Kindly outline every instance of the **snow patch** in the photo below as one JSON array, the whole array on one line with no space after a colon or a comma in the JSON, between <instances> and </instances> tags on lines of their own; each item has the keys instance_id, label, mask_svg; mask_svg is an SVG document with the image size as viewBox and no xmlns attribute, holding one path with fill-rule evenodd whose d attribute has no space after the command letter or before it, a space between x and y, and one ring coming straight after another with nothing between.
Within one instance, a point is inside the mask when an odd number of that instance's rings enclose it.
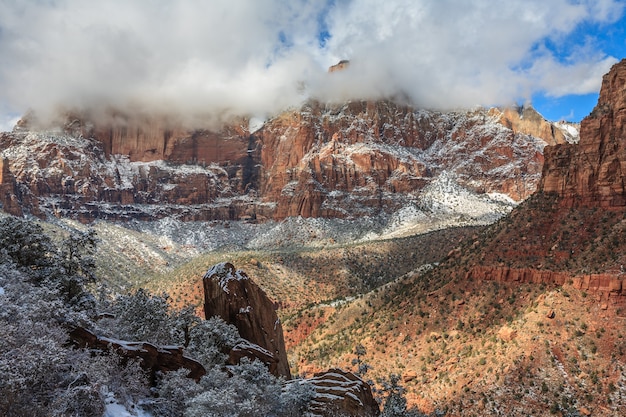
<instances>
[{"instance_id":1,"label":"snow patch","mask_svg":"<svg viewBox=\"0 0 626 417\"><path fill-rule=\"evenodd\" d=\"M579 142L580 136L580 124L571 123L565 122L557 122L553 124L562 131L566 139L569 143L573 143L575 144Z\"/></svg>"},{"instance_id":2,"label":"snow patch","mask_svg":"<svg viewBox=\"0 0 626 417\"><path fill-rule=\"evenodd\" d=\"M143 410L139 407L134 405L131 406L132 411L128 410L128 408L118 402L114 396L114 394L109 392L105 399L105 409L104 413L102 417L153 417L152 414Z\"/></svg>"},{"instance_id":3,"label":"snow patch","mask_svg":"<svg viewBox=\"0 0 626 417\"><path fill-rule=\"evenodd\" d=\"M251 117L249 121L248 129L251 134L256 132L257 131L261 128L262 128L266 121L266 118L258 117L254 116L256 117Z\"/></svg>"},{"instance_id":4,"label":"snow patch","mask_svg":"<svg viewBox=\"0 0 626 417\"><path fill-rule=\"evenodd\" d=\"M232 265L226 262L222 262L211 267L203 277L207 279L217 277L220 286L224 292L229 293L228 285L230 281L234 280L238 281L250 279L240 270L235 270Z\"/></svg>"},{"instance_id":5,"label":"snow patch","mask_svg":"<svg viewBox=\"0 0 626 417\"><path fill-rule=\"evenodd\" d=\"M438 213L460 215L490 223L509 213L517 204L511 199L503 198L501 194L494 193L488 194L477 194L460 186L452 174L448 172L442 172L437 178L425 187L420 199L420 208L433 213Z\"/></svg>"}]
</instances>

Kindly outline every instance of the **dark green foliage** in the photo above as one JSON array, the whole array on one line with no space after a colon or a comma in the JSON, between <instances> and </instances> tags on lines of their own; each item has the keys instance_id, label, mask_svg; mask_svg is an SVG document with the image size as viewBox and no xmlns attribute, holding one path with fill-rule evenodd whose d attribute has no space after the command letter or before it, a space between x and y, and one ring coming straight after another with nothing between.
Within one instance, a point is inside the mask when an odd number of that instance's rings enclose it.
<instances>
[{"instance_id":1,"label":"dark green foliage","mask_svg":"<svg viewBox=\"0 0 626 417\"><path fill-rule=\"evenodd\" d=\"M57 246L38 223L14 217L7 217L0 220L0 263L14 263L18 269L24 272L32 283L39 286L43 285L58 290L65 302L78 306L82 309L93 307L93 299L87 293L85 287L90 283L95 282L95 262L93 257L96 247L96 237L93 229L85 232L75 231L70 231L68 236Z\"/></svg>"},{"instance_id":2,"label":"dark green foliage","mask_svg":"<svg viewBox=\"0 0 626 417\"><path fill-rule=\"evenodd\" d=\"M35 271L41 271L54 265L54 257L56 250L49 237L45 235L41 226L33 222L13 217L7 217L0 220L0 262L13 261L18 267Z\"/></svg>"}]
</instances>

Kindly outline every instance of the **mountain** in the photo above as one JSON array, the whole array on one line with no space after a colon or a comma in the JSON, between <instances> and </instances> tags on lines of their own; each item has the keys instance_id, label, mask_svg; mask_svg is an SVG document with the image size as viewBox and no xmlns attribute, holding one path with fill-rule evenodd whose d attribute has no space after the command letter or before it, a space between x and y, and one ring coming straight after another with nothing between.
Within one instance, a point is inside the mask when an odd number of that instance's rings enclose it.
<instances>
[{"instance_id":1,"label":"mountain","mask_svg":"<svg viewBox=\"0 0 626 417\"><path fill-rule=\"evenodd\" d=\"M239 220L262 222L296 216L353 219L395 212L403 208L420 206L422 197L444 175L446 184L468 190L487 208L489 220L474 219L479 222L492 221L511 209L513 203L499 195L518 201L530 196L539 181L545 145L577 140L575 126L547 122L530 107L510 109L479 109L443 113L416 109L388 101L366 102L357 101L337 105L308 102L299 109L284 112L266 121L261 128L251 131L250 121L242 118L215 130L186 130L181 123L164 118L114 115L105 120L91 121L87 116L68 115L61 125L39 129L34 115L24 118L13 131L0 135L1 166L0 201L5 211L15 214L30 213L40 217L65 217L87 222L97 219L120 220L153 220L169 217L185 220Z\"/></svg>"},{"instance_id":2,"label":"mountain","mask_svg":"<svg viewBox=\"0 0 626 417\"><path fill-rule=\"evenodd\" d=\"M440 263L423 266L369 293L335 306L315 307L285 323L287 337L307 329L307 337L291 349L290 356L297 359L299 372L310 372L329 363L349 365L358 343L368 352L361 357L372 366L372 377L382 377L391 372L402 376L411 403L419 405L422 410L447 410L447 415L518 416L554 414L608 416L621 415L626 404L626 335L623 328L626 317L626 296L623 265L626 260L625 232L626 100L626 60L621 61L604 77L597 107L582 121L579 144L557 144L545 147L545 160L537 191L501 220L459 243Z\"/></svg>"}]
</instances>

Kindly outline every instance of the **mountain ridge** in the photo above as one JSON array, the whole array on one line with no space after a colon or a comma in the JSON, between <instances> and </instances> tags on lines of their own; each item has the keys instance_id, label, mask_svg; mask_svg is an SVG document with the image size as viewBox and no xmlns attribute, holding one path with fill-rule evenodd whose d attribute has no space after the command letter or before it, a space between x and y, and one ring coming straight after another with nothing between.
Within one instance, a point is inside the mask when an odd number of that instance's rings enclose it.
<instances>
[{"instance_id":1,"label":"mountain ridge","mask_svg":"<svg viewBox=\"0 0 626 417\"><path fill-rule=\"evenodd\" d=\"M40 217L62 216L88 222L97 219L124 220L154 220L169 216L184 220L239 220L261 222L295 216L353 218L393 212L418 203L423 188L443 172L450 172L461 186L479 194L504 193L518 201L525 198L534 190L539 179L544 144L577 140L568 130L547 122L531 108L503 110L489 109L444 113L419 110L390 102L380 101L325 105L313 101L296 111L287 111L269 120L258 130L250 132L243 118L217 132L177 130L157 121L148 129L128 121L108 128L72 116L57 130L32 131L26 119L12 132L1 134L0 146L3 171L0 200L5 210L14 214L30 213ZM546 135L544 140L524 132Z\"/></svg>"}]
</instances>

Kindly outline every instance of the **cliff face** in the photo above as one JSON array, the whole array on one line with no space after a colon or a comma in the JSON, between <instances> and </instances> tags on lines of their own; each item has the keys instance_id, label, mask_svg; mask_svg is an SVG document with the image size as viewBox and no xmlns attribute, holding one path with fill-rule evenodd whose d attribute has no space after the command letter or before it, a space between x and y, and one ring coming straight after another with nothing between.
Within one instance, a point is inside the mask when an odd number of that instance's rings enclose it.
<instances>
[{"instance_id":1,"label":"cliff face","mask_svg":"<svg viewBox=\"0 0 626 417\"><path fill-rule=\"evenodd\" d=\"M111 114L106 117L100 116L94 122L87 116L67 115L67 122L63 128L65 132L75 137L92 138L99 142L106 156L117 155L127 156L131 162L147 162L162 160L180 164L191 163L235 163L248 155L248 145L249 133L247 129L248 121L244 119L238 119L223 125L217 130L190 130L185 128L181 122L163 117L136 115L132 117L120 114Z\"/></svg>"},{"instance_id":2,"label":"cliff face","mask_svg":"<svg viewBox=\"0 0 626 417\"><path fill-rule=\"evenodd\" d=\"M560 130L529 109L522 112L478 109L473 111L443 113L420 110L386 101L358 102L327 106L313 101L296 111L285 112L267 121L261 129L250 133L247 121L242 119L212 131L186 131L178 124L159 119L117 117L108 124L100 125L71 116L62 128L46 131L29 130L28 123L22 123L15 132L0 134L0 150L8 168L0 198L5 210L15 212L19 208L40 216L50 215L74 217L86 221L97 219L151 219L174 215L185 220L251 220L280 219L291 216L352 218L393 211L419 201L422 190L444 172L464 187L479 194L498 192L520 201L533 192L539 180L545 143L561 142Z\"/></svg>"},{"instance_id":3,"label":"cliff face","mask_svg":"<svg viewBox=\"0 0 626 417\"><path fill-rule=\"evenodd\" d=\"M260 184L261 196L277 203L275 217L297 216L346 217L347 213L366 215L371 213L364 209L396 208L403 203L399 195L415 195L442 172L451 172L461 185L479 193L499 192L519 201L534 193L543 161L542 151L545 144L566 141L563 131L546 121L531 108L525 109L523 121L517 111L492 109L445 113L422 111L384 101L374 102L354 102L337 106L322 106L314 102L297 112L288 112L268 122L256 135L263 145L261 153L262 173Z\"/></svg>"},{"instance_id":4,"label":"cliff face","mask_svg":"<svg viewBox=\"0 0 626 417\"><path fill-rule=\"evenodd\" d=\"M530 135L541 138L549 145L561 144L576 141L578 137L573 135L567 130L560 129L556 124L547 121L533 108L529 106L524 107L506 108L500 111L494 108L491 112L498 117L501 124L509 128L516 133L521 133Z\"/></svg>"},{"instance_id":5,"label":"cliff face","mask_svg":"<svg viewBox=\"0 0 626 417\"><path fill-rule=\"evenodd\" d=\"M546 148L546 162L543 169L543 176L538 188L545 193L556 193L561 197L563 206L573 207L580 206L610 208L623 208L626 204L626 59L614 66L609 73L604 76L598 103L590 115L581 122L580 141L578 145L564 144Z\"/></svg>"},{"instance_id":6,"label":"cliff face","mask_svg":"<svg viewBox=\"0 0 626 417\"><path fill-rule=\"evenodd\" d=\"M562 284L570 281L575 287L599 294L615 304L622 304L626 301L623 283L626 258L626 187L626 59L614 66L604 77L597 107L581 123L580 140L578 144L558 144L544 148L545 160L542 177L537 192L496 225L489 230L483 241L477 240L464 254L450 260L452 268L466 268L465 278L486 280Z\"/></svg>"}]
</instances>

